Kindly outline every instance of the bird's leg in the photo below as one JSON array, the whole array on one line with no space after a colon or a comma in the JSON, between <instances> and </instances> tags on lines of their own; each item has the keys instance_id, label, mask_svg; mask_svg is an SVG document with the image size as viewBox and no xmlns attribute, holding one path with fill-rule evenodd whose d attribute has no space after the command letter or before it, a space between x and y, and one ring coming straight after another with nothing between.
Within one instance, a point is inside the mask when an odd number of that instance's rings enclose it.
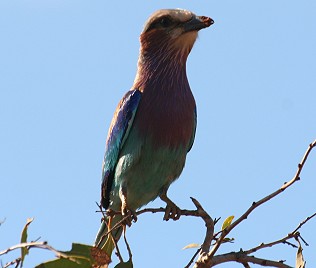
<instances>
[{"instance_id":1,"label":"bird's leg","mask_svg":"<svg viewBox=\"0 0 316 268\"><path fill-rule=\"evenodd\" d=\"M165 214L163 220L169 221L168 220L170 219L177 220L179 219L181 215L181 211L179 207L167 197L167 189L163 189L162 193L160 195L161 200L163 200L167 205L165 210Z\"/></svg>"},{"instance_id":2,"label":"bird's leg","mask_svg":"<svg viewBox=\"0 0 316 268\"><path fill-rule=\"evenodd\" d=\"M136 222L137 220L137 216L135 211L130 209L128 206L127 201L127 190L125 186L121 186L119 193L122 205L121 206L121 213L123 217L124 217L128 216L125 221L125 224L129 226L130 227L132 223L132 221Z\"/></svg>"}]
</instances>

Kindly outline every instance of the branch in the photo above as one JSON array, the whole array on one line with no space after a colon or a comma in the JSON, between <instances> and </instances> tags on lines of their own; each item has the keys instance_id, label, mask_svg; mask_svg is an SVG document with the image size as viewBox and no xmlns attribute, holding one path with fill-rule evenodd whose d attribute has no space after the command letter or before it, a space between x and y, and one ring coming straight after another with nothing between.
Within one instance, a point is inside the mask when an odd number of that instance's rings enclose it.
<instances>
[{"instance_id":1,"label":"branch","mask_svg":"<svg viewBox=\"0 0 316 268\"><path fill-rule=\"evenodd\" d=\"M124 240L126 245L129 256L129 260L132 260L132 252L129 244L126 237L126 226L124 226L123 229Z\"/></svg>"},{"instance_id":2,"label":"branch","mask_svg":"<svg viewBox=\"0 0 316 268\"><path fill-rule=\"evenodd\" d=\"M217 219L213 220L198 201L195 198L191 197L191 199L197 210L188 210L184 209L180 210L181 216L189 216L200 217L205 223L206 229L206 233L205 238L203 243L191 260L187 266L188 268L194 260L198 253L206 253L209 251L213 238L214 230L214 226L217 222ZM109 234L115 229L120 228L118 227L123 226L124 230L124 238L129 254L131 260L131 252L125 236L125 227L124 223L126 219L131 216L126 216L118 222L109 230L104 234L102 236L97 246L98 247L105 238ZM137 216L142 214L151 212L152 213L158 213L165 212L165 208L147 208L137 211L136 214ZM103 210L102 206L97 203L99 210L95 212L101 212L104 218L108 216L112 216L116 215L121 214L121 212L112 210L106 211ZM114 241L117 251L117 255L120 261L123 262L117 243Z\"/></svg>"},{"instance_id":3,"label":"branch","mask_svg":"<svg viewBox=\"0 0 316 268\"><path fill-rule=\"evenodd\" d=\"M199 202L195 199L191 197L192 202L193 202L197 209L196 211L197 211L200 217L204 220L206 228L206 233L204 241L201 247L201 253L203 253L208 252L211 245L211 243L213 239L214 229L214 222L212 218L209 215L203 208Z\"/></svg>"},{"instance_id":4,"label":"branch","mask_svg":"<svg viewBox=\"0 0 316 268\"><path fill-rule=\"evenodd\" d=\"M45 242L33 242L21 243L8 248L7 249L0 252L0 256L8 253L11 251L22 248L36 248L45 249L53 252L58 257L66 258L69 259L69 256L65 254L62 253L51 246L47 244L47 242L43 241Z\"/></svg>"},{"instance_id":5,"label":"branch","mask_svg":"<svg viewBox=\"0 0 316 268\"><path fill-rule=\"evenodd\" d=\"M204 252L208 252L211 244L212 239L213 241L214 226L216 222L216 219L215 222L203 208L202 206L195 198L191 197L191 199L196 208L196 210L191 210L181 209L180 212L181 212L181 216L190 216L199 217L203 219L205 223L206 229L207 227L206 235L205 237L204 242L201 247L203 253ZM158 213L165 212L165 208L159 207L161 208L147 208L137 211L136 214L137 216L142 214L151 212L152 213ZM102 236L101 241L113 230L120 227L129 216L126 216L112 227L111 229ZM103 215L103 217L107 217L106 213L99 204L96 205L101 209L95 212L101 212ZM121 214L121 212L112 210L109 212L111 216L113 216L117 214Z\"/></svg>"},{"instance_id":6,"label":"branch","mask_svg":"<svg viewBox=\"0 0 316 268\"><path fill-rule=\"evenodd\" d=\"M299 224L298 227L291 233L296 233L301 227L311 219L316 216L316 211L315 213L308 217Z\"/></svg>"},{"instance_id":7,"label":"branch","mask_svg":"<svg viewBox=\"0 0 316 268\"><path fill-rule=\"evenodd\" d=\"M212 257L211 266L219 265L219 264L232 261L244 264L245 263L251 263L263 266L277 267L280 268L294 268L290 266L283 263L283 261L276 261L258 258L253 256L248 256L245 252L242 251L238 252L233 252Z\"/></svg>"},{"instance_id":8,"label":"branch","mask_svg":"<svg viewBox=\"0 0 316 268\"><path fill-rule=\"evenodd\" d=\"M15 265L15 267L19 267L19 266L21 262L21 258L18 258L14 260L5 264L3 267L1 262L1 267L3 268L7 268L13 265Z\"/></svg>"},{"instance_id":9,"label":"branch","mask_svg":"<svg viewBox=\"0 0 316 268\"><path fill-rule=\"evenodd\" d=\"M297 246L293 244L288 242L287 240L294 238L300 237L298 230L305 224L315 216L316 216L316 213L314 213L314 214L308 217L303 221L299 224L299 226L290 233L284 237L278 240L268 243L262 243L258 246L245 251L243 252L248 255L264 248L271 247L278 244L287 244L293 247L297 248Z\"/></svg>"},{"instance_id":10,"label":"branch","mask_svg":"<svg viewBox=\"0 0 316 268\"><path fill-rule=\"evenodd\" d=\"M258 207L281 193L296 182L296 181L300 180L300 174L309 155L312 150L316 145L316 140L314 140L309 146L304 155L301 161L298 165L297 171L292 179L288 182L282 185L279 189L263 198L256 202L253 202L252 204L243 215L242 215L234 222L229 226L222 231L220 236L211 250L206 254L201 253L195 265L196 268L205 267L210 267L211 263L213 264L213 258L216 252L220 246L223 242L225 237L238 225L248 217L252 212L254 210ZM252 262L246 260L244 262ZM221 256L216 256L219 257ZM274 266L277 267L279 266Z\"/></svg>"}]
</instances>

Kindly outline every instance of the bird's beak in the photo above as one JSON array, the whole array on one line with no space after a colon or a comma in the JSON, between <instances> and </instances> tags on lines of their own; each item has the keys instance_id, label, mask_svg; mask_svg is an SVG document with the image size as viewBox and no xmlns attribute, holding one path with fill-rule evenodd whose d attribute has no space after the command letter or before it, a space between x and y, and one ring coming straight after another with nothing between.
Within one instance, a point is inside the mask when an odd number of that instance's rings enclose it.
<instances>
[{"instance_id":1,"label":"bird's beak","mask_svg":"<svg viewBox=\"0 0 316 268\"><path fill-rule=\"evenodd\" d=\"M198 31L201 29L206 28L213 24L214 23L213 19L210 18L205 16L193 16L192 19L184 23L184 32L194 31Z\"/></svg>"}]
</instances>

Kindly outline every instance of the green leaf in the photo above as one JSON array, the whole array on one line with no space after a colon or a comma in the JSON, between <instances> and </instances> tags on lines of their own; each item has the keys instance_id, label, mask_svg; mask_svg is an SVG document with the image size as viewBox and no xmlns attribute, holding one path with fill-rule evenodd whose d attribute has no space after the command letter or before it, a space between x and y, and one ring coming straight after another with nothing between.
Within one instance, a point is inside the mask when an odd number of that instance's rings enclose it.
<instances>
[{"instance_id":1,"label":"green leaf","mask_svg":"<svg viewBox=\"0 0 316 268\"><path fill-rule=\"evenodd\" d=\"M91 251L93 247L94 246L82 244L76 243L72 243L72 247L70 251L59 251L62 253L69 256L70 257L84 258L89 260L90 258L91 260Z\"/></svg>"},{"instance_id":2,"label":"green leaf","mask_svg":"<svg viewBox=\"0 0 316 268\"><path fill-rule=\"evenodd\" d=\"M52 261L50 261L40 264L34 268L57 268L55 267L62 268L91 268L92 266L90 262L85 260L82 260L79 262L72 261L68 259L62 258L61 259L57 259Z\"/></svg>"},{"instance_id":3,"label":"green leaf","mask_svg":"<svg viewBox=\"0 0 316 268\"><path fill-rule=\"evenodd\" d=\"M103 251L98 248L88 245L73 243L70 251L58 251L60 257L54 260L39 264L36 268L52 268L56 267L61 268L90 268L94 265L97 267L109 264L111 261L109 256Z\"/></svg>"},{"instance_id":4,"label":"green leaf","mask_svg":"<svg viewBox=\"0 0 316 268\"><path fill-rule=\"evenodd\" d=\"M223 223L221 231L222 230L223 230L229 226L230 226L234 218L234 216L231 216L227 217Z\"/></svg>"},{"instance_id":5,"label":"green leaf","mask_svg":"<svg viewBox=\"0 0 316 268\"><path fill-rule=\"evenodd\" d=\"M294 267L299 268L305 268L305 266L306 262L304 261L303 254L302 255L303 248L301 246L300 244L296 255L296 266Z\"/></svg>"},{"instance_id":6,"label":"green leaf","mask_svg":"<svg viewBox=\"0 0 316 268\"><path fill-rule=\"evenodd\" d=\"M127 262L121 262L114 267L115 268L133 268L133 264L131 259Z\"/></svg>"},{"instance_id":7,"label":"green leaf","mask_svg":"<svg viewBox=\"0 0 316 268\"><path fill-rule=\"evenodd\" d=\"M21 238L20 242L22 243L26 243L27 241L27 235L28 237L27 233L28 227L33 220L33 218L29 218L28 217L27 222L24 227L21 234ZM22 249L21 247L21 267L23 267L23 264L25 256L28 254L28 250L27 247L23 247Z\"/></svg>"},{"instance_id":8,"label":"green leaf","mask_svg":"<svg viewBox=\"0 0 316 268\"><path fill-rule=\"evenodd\" d=\"M182 248L182 250L188 249L191 248L200 248L201 246L201 245L196 243L192 243Z\"/></svg>"}]
</instances>

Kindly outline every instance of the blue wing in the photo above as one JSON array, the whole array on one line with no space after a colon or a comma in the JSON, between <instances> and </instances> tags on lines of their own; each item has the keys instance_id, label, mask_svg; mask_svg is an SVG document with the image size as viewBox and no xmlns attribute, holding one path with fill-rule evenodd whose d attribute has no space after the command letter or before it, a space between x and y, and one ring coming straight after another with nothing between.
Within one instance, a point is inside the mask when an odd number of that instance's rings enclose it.
<instances>
[{"instance_id":1,"label":"blue wing","mask_svg":"<svg viewBox=\"0 0 316 268\"><path fill-rule=\"evenodd\" d=\"M106 209L108 208L110 202L109 197L113 182L115 170L120 152L123 145L125 141L129 134L141 97L141 93L138 89L134 89L127 92L118 105L116 111L112 120L107 139L104 159L102 169L101 201L101 205Z\"/></svg>"}]
</instances>

